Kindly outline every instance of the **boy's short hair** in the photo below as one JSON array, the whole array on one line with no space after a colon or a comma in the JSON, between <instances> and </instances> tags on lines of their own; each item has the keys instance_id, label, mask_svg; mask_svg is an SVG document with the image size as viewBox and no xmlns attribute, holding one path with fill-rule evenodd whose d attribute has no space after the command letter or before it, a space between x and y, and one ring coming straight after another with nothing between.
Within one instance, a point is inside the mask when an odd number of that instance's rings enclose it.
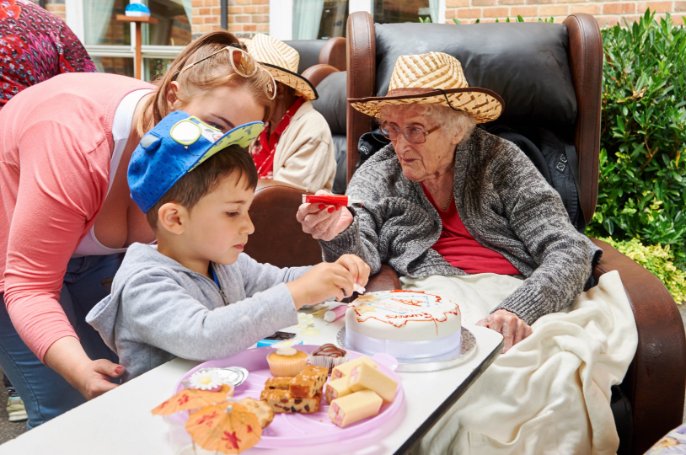
<instances>
[{"instance_id":1,"label":"boy's short hair","mask_svg":"<svg viewBox=\"0 0 686 455\"><path fill-rule=\"evenodd\" d=\"M157 224L159 208L164 204L170 202L175 202L189 209L193 208L202 197L213 190L219 183L221 178L236 173L245 178L245 189L255 189L258 179L257 171L252 158L246 148L236 145L232 145L221 150L179 179L146 214L147 222L155 229Z\"/></svg>"},{"instance_id":2,"label":"boy's short hair","mask_svg":"<svg viewBox=\"0 0 686 455\"><path fill-rule=\"evenodd\" d=\"M254 165L244 149L249 146L264 128L263 122L253 122L238 126L225 133L182 111L175 111L165 117L150 131L144 135L131 157L127 175L131 196L144 213L148 213L181 179L195 172L206 162L218 155L231 154L244 157L233 163L237 166L219 171L212 166L206 172L215 176L205 192L209 191L219 176L230 172L234 169L242 169L249 177L251 172L247 168ZM202 182L207 178L189 179L193 182ZM219 160L216 164L222 164L225 160Z\"/></svg>"}]
</instances>

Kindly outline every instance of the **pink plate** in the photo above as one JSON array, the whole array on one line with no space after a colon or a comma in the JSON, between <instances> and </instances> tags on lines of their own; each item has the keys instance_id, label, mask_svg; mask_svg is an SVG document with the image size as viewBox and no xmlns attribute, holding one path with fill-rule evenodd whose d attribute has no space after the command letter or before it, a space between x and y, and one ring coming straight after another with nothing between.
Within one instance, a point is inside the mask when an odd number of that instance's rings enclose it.
<instances>
[{"instance_id":1,"label":"pink plate","mask_svg":"<svg viewBox=\"0 0 686 455\"><path fill-rule=\"evenodd\" d=\"M380 436L379 432L391 431L394 419L404 408L404 394L400 378L394 371L397 366L396 358L386 354L377 354L371 357L379 366L382 371L398 382L399 386L393 402L383 404L378 415L361 421L345 428L341 428L333 424L327 415L328 405L323 398L319 412L311 414L276 414L272 423L263 430L262 438L256 447L267 448L301 447L307 445L318 445L341 441L347 441L372 434L376 437ZM201 368L240 366L249 370L250 374L246 381L235 390L234 398L251 397L258 400L267 378L271 376L266 359L267 355L276 349L269 347L250 349L228 358L205 362L187 372L182 378L177 387L177 391L184 388L183 381L190 377L195 371ZM309 353L320 347L315 345L298 345L297 349ZM179 418L169 419L181 423L187 419L187 413L178 413ZM348 359L359 357L363 354L348 350L347 355Z\"/></svg>"}]
</instances>

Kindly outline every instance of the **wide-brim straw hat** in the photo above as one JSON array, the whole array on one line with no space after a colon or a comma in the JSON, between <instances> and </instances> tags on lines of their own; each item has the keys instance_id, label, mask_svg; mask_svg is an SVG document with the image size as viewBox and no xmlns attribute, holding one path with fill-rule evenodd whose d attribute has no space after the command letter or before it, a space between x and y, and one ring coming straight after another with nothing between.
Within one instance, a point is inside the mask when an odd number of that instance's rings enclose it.
<instances>
[{"instance_id":1,"label":"wide-brim straw hat","mask_svg":"<svg viewBox=\"0 0 686 455\"><path fill-rule=\"evenodd\" d=\"M460 61L453 56L440 52L431 52L423 54L399 56L394 66L386 96L359 98L350 98L349 102L353 108L369 116L378 117L381 107L392 105L429 104L443 105L466 113L473 117L477 123L484 123L497 119L503 111L504 102L498 94L486 88L470 87L466 79Z\"/></svg>"},{"instance_id":2,"label":"wide-brim straw hat","mask_svg":"<svg viewBox=\"0 0 686 455\"><path fill-rule=\"evenodd\" d=\"M244 41L250 55L263 65L272 75L274 79L294 89L299 95L304 97L309 100L317 99L318 95L313 85L306 79L297 73L300 57L298 52L292 47L276 38L269 35L261 34L256 34L252 39Z\"/></svg>"}]
</instances>

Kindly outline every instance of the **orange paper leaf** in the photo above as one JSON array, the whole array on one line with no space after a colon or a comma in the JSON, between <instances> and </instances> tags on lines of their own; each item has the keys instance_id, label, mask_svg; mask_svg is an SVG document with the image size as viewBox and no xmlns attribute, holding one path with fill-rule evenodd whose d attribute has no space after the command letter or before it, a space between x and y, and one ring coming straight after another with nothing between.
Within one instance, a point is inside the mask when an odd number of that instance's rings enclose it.
<instances>
[{"instance_id":1,"label":"orange paper leaf","mask_svg":"<svg viewBox=\"0 0 686 455\"><path fill-rule=\"evenodd\" d=\"M186 422L185 428L195 443L206 450L213 450L229 454L236 454L254 446L260 440L262 432L257 416L238 403L224 403L203 408L192 413Z\"/></svg>"},{"instance_id":2,"label":"orange paper leaf","mask_svg":"<svg viewBox=\"0 0 686 455\"><path fill-rule=\"evenodd\" d=\"M232 396L234 391L233 386L225 384L219 389L214 391L210 391L194 389L185 389L179 392L153 409L152 412L155 415L169 415L180 411L189 410L193 410L225 402Z\"/></svg>"}]
</instances>

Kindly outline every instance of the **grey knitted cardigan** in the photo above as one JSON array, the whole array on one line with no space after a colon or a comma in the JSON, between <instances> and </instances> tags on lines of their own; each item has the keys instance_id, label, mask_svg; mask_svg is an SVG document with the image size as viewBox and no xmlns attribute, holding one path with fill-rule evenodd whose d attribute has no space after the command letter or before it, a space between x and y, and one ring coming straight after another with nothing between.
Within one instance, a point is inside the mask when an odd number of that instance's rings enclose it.
<instances>
[{"instance_id":1,"label":"grey knitted cardigan","mask_svg":"<svg viewBox=\"0 0 686 455\"><path fill-rule=\"evenodd\" d=\"M525 278L522 285L495 308L508 310L530 324L545 314L561 310L569 306L582 290L601 251L591 241L572 226L558 193L550 186L522 151L510 142L476 128L470 137L457 146L454 168L454 198L457 210L465 227L479 243L500 253L514 265ZM356 209L353 223L333 240L321 243L326 261L332 261L345 253L354 253L366 260L375 274L383 263L387 263L402 276L423 277L434 275L453 276L466 274L463 270L453 267L432 247L440 236L442 225L439 214L426 197L419 183L409 181L403 175L392 145L388 145L370 158L356 171L348 186L347 194L352 198L364 201L365 207Z\"/></svg>"}]
</instances>

